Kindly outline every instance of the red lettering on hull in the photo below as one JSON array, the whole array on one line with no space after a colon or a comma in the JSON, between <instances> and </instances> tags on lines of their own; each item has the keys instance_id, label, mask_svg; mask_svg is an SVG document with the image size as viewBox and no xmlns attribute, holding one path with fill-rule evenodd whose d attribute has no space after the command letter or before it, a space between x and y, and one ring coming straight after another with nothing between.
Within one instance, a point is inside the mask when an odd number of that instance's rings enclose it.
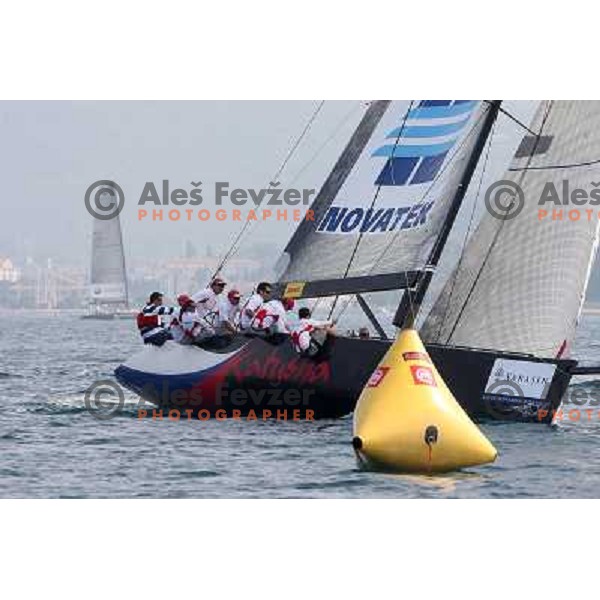
<instances>
[{"instance_id":1,"label":"red lettering on hull","mask_svg":"<svg viewBox=\"0 0 600 600\"><path fill-rule=\"evenodd\" d=\"M289 359L282 357L276 348L262 357L248 351L246 358L242 356L240 361L227 365L228 371L225 375L233 376L239 384L250 378L262 379L274 383L292 383L300 385L311 385L330 382L331 378L330 364L326 361L317 363L310 360L297 357Z\"/></svg>"}]
</instances>

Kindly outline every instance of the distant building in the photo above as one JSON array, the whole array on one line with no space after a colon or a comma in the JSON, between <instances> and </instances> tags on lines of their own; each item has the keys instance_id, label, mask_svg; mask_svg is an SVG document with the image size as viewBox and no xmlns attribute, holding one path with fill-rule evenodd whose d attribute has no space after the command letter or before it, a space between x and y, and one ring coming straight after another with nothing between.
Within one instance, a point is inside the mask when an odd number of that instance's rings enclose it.
<instances>
[{"instance_id":1,"label":"distant building","mask_svg":"<svg viewBox=\"0 0 600 600\"><path fill-rule=\"evenodd\" d=\"M11 283L15 283L19 280L20 276L19 270L15 267L10 259L4 257L0 257L0 281L5 282Z\"/></svg>"}]
</instances>

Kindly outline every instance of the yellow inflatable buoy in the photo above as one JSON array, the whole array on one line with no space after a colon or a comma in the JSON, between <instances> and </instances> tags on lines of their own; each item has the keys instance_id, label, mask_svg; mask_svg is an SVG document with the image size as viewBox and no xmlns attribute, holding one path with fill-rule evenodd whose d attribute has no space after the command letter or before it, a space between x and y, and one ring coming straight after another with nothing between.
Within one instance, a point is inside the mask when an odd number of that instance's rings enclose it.
<instances>
[{"instance_id":1,"label":"yellow inflatable buoy","mask_svg":"<svg viewBox=\"0 0 600 600\"><path fill-rule=\"evenodd\" d=\"M467 415L457 402L434 366L415 329L404 329L392 345L369 380L360 397L354 415L354 433L353 446L360 460L368 467L385 471L426 473L452 471L460 468L494 462L498 452Z\"/></svg>"}]
</instances>

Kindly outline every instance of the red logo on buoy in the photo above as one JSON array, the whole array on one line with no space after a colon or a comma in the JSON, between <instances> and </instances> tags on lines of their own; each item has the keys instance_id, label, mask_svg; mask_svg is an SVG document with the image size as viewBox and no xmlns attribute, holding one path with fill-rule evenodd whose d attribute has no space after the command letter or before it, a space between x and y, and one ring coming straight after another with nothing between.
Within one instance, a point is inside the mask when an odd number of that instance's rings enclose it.
<instances>
[{"instance_id":1,"label":"red logo on buoy","mask_svg":"<svg viewBox=\"0 0 600 600\"><path fill-rule=\"evenodd\" d=\"M422 361L431 362L428 355L426 353L418 352L406 352L402 354L404 361Z\"/></svg>"},{"instance_id":2,"label":"red logo on buoy","mask_svg":"<svg viewBox=\"0 0 600 600\"><path fill-rule=\"evenodd\" d=\"M412 376L415 384L420 385L426 385L430 386L437 387L437 384L433 372L429 367L419 366L410 366Z\"/></svg>"},{"instance_id":3,"label":"red logo on buoy","mask_svg":"<svg viewBox=\"0 0 600 600\"><path fill-rule=\"evenodd\" d=\"M367 386L370 387L376 387L382 382L384 378L387 374L391 367L378 367L373 373L368 381Z\"/></svg>"}]
</instances>

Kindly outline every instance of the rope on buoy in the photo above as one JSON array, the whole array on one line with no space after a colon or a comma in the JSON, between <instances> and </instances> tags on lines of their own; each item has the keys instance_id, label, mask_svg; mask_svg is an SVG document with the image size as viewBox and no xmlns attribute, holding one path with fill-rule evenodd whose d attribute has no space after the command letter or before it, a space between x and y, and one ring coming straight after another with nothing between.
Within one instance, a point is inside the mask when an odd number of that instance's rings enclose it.
<instances>
[{"instance_id":1,"label":"rope on buoy","mask_svg":"<svg viewBox=\"0 0 600 600\"><path fill-rule=\"evenodd\" d=\"M430 473L432 469L432 449L433 445L437 442L439 434L438 428L434 425L429 425L425 430L424 436L424 440L428 448L428 469Z\"/></svg>"}]
</instances>

